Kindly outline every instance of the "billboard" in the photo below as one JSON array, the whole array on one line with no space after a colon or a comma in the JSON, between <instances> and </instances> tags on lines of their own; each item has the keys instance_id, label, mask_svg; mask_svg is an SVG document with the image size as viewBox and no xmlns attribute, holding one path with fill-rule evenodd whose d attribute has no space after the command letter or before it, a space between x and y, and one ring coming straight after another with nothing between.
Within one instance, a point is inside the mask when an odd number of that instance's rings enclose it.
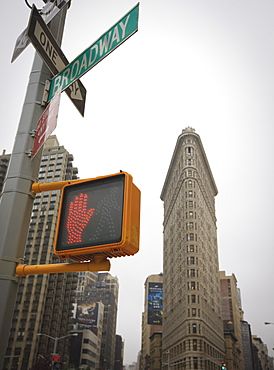
<instances>
[{"instance_id":1,"label":"billboard","mask_svg":"<svg viewBox=\"0 0 274 370\"><path fill-rule=\"evenodd\" d=\"M160 283L149 282L148 289L148 324L153 325L162 325L163 309L163 285L164 284Z\"/></svg>"},{"instance_id":2,"label":"billboard","mask_svg":"<svg viewBox=\"0 0 274 370\"><path fill-rule=\"evenodd\" d=\"M77 303L76 318L76 322L78 325L78 329L80 330L94 328L98 328L98 324L99 304L94 302L89 303L82 301L78 301Z\"/></svg>"}]
</instances>

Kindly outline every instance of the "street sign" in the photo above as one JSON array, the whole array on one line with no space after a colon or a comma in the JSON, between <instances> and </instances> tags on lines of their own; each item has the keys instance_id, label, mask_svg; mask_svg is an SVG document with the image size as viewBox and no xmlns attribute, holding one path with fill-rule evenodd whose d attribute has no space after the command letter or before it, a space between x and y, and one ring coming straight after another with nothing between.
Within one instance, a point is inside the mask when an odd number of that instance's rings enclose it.
<instances>
[{"instance_id":1,"label":"street sign","mask_svg":"<svg viewBox=\"0 0 274 370\"><path fill-rule=\"evenodd\" d=\"M63 7L71 1L72 0L63 0L56 6L51 2L47 3L41 10L41 14L45 16L45 21L47 25ZM30 42L26 34L27 29L25 29L18 37L16 41L14 51L12 56L11 63L24 51L29 44Z\"/></svg>"},{"instance_id":2,"label":"street sign","mask_svg":"<svg viewBox=\"0 0 274 370\"><path fill-rule=\"evenodd\" d=\"M139 2L137 5L122 18L117 23L101 36L98 40L85 50L51 80L48 100L51 100L57 90L61 87L62 91L68 87L92 68L136 32L138 31Z\"/></svg>"},{"instance_id":3,"label":"street sign","mask_svg":"<svg viewBox=\"0 0 274 370\"><path fill-rule=\"evenodd\" d=\"M60 362L61 360L61 356L57 354L53 354L52 356L52 360L51 358L52 362Z\"/></svg>"},{"instance_id":4,"label":"street sign","mask_svg":"<svg viewBox=\"0 0 274 370\"><path fill-rule=\"evenodd\" d=\"M47 65L51 72L55 75L64 69L69 63L66 57L57 43L54 37L36 8L34 4L32 10L30 17L29 24L26 33L27 36L32 43L43 60ZM72 102L81 114L84 117L85 102L86 96L86 90L80 80L76 80L70 87L68 87L65 91L68 96Z\"/></svg>"},{"instance_id":5,"label":"street sign","mask_svg":"<svg viewBox=\"0 0 274 370\"><path fill-rule=\"evenodd\" d=\"M61 90L59 89L52 100L48 105L41 116L38 122L36 131L34 139L34 143L31 155L32 160L36 154L56 127L57 123L57 119L59 107L60 102Z\"/></svg>"}]
</instances>

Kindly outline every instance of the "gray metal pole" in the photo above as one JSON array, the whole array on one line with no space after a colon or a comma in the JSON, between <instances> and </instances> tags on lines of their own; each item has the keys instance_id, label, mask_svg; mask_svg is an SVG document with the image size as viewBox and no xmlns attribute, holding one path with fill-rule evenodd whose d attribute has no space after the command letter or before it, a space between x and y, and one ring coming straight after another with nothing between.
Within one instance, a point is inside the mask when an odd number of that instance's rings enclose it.
<instances>
[{"instance_id":1,"label":"gray metal pole","mask_svg":"<svg viewBox=\"0 0 274 370\"><path fill-rule=\"evenodd\" d=\"M57 348L57 344L58 338L54 338L54 348L53 353L55 356ZM52 367L53 369L54 362L52 359Z\"/></svg>"},{"instance_id":2,"label":"gray metal pole","mask_svg":"<svg viewBox=\"0 0 274 370\"><path fill-rule=\"evenodd\" d=\"M0 292L1 296L0 311L0 369L3 368L5 354L16 301L18 282L15 273L17 262L24 257L25 246L26 242L33 203L33 195L31 191L31 185L37 179L41 160L42 150L37 154L35 158L31 161L27 154L33 146L33 139L29 133L36 128L37 123L44 109L41 105L44 89L45 80L52 78L48 69L36 53L34 60L24 103L7 175L0 200ZM50 23L50 28L58 43L61 44L67 8L66 5Z\"/></svg>"}]
</instances>

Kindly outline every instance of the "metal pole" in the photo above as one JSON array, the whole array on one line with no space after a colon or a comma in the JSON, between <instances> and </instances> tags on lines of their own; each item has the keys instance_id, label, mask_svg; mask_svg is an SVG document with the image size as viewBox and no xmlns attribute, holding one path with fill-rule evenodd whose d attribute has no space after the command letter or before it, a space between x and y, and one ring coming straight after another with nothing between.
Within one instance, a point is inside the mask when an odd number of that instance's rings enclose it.
<instances>
[{"instance_id":1,"label":"metal pole","mask_svg":"<svg viewBox=\"0 0 274 370\"><path fill-rule=\"evenodd\" d=\"M53 355L57 354L56 353L57 348L57 344L58 338L54 338L54 346ZM52 367L53 369L54 361L54 360L52 360Z\"/></svg>"},{"instance_id":2,"label":"metal pole","mask_svg":"<svg viewBox=\"0 0 274 370\"><path fill-rule=\"evenodd\" d=\"M44 89L45 81L51 78L51 73L36 53L34 60L24 103L7 174L0 200L0 290L1 294L0 317L0 369L3 368L4 360L17 294L18 280L15 272L17 263L23 258L33 203L33 194L31 190L32 183L36 181L38 175L42 153L42 149L32 161L27 154L33 146L33 139L29 133L35 129L38 121L44 109L41 105ZM61 44L67 8L67 5L55 17L51 22L50 28L58 43Z\"/></svg>"},{"instance_id":3,"label":"metal pole","mask_svg":"<svg viewBox=\"0 0 274 370\"><path fill-rule=\"evenodd\" d=\"M40 274L59 273L87 271L93 272L96 271L110 271L110 262L103 256L98 256L89 262L71 263L50 264L38 265L27 265L19 264L16 268L16 273L18 277L21 277L29 275Z\"/></svg>"}]
</instances>

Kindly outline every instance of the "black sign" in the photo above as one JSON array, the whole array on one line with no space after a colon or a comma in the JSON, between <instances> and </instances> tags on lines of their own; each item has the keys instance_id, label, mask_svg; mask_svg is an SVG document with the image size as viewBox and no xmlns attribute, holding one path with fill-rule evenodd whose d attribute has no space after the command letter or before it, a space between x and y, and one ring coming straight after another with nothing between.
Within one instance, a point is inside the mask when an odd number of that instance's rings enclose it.
<instances>
[{"instance_id":1,"label":"black sign","mask_svg":"<svg viewBox=\"0 0 274 370\"><path fill-rule=\"evenodd\" d=\"M27 31L27 36L37 51L52 73L55 75L62 71L69 63L69 62L56 41L54 37L36 8L34 4L33 6ZM86 90L80 80L76 80L70 87L68 87L65 91L68 96L72 102L78 110L83 117L84 115L85 104L86 94Z\"/></svg>"},{"instance_id":2,"label":"black sign","mask_svg":"<svg viewBox=\"0 0 274 370\"><path fill-rule=\"evenodd\" d=\"M124 190L125 175L123 174L96 180L81 182L72 186L64 187L62 205L56 250L61 251L96 246L115 244L120 242L122 238Z\"/></svg>"}]
</instances>

